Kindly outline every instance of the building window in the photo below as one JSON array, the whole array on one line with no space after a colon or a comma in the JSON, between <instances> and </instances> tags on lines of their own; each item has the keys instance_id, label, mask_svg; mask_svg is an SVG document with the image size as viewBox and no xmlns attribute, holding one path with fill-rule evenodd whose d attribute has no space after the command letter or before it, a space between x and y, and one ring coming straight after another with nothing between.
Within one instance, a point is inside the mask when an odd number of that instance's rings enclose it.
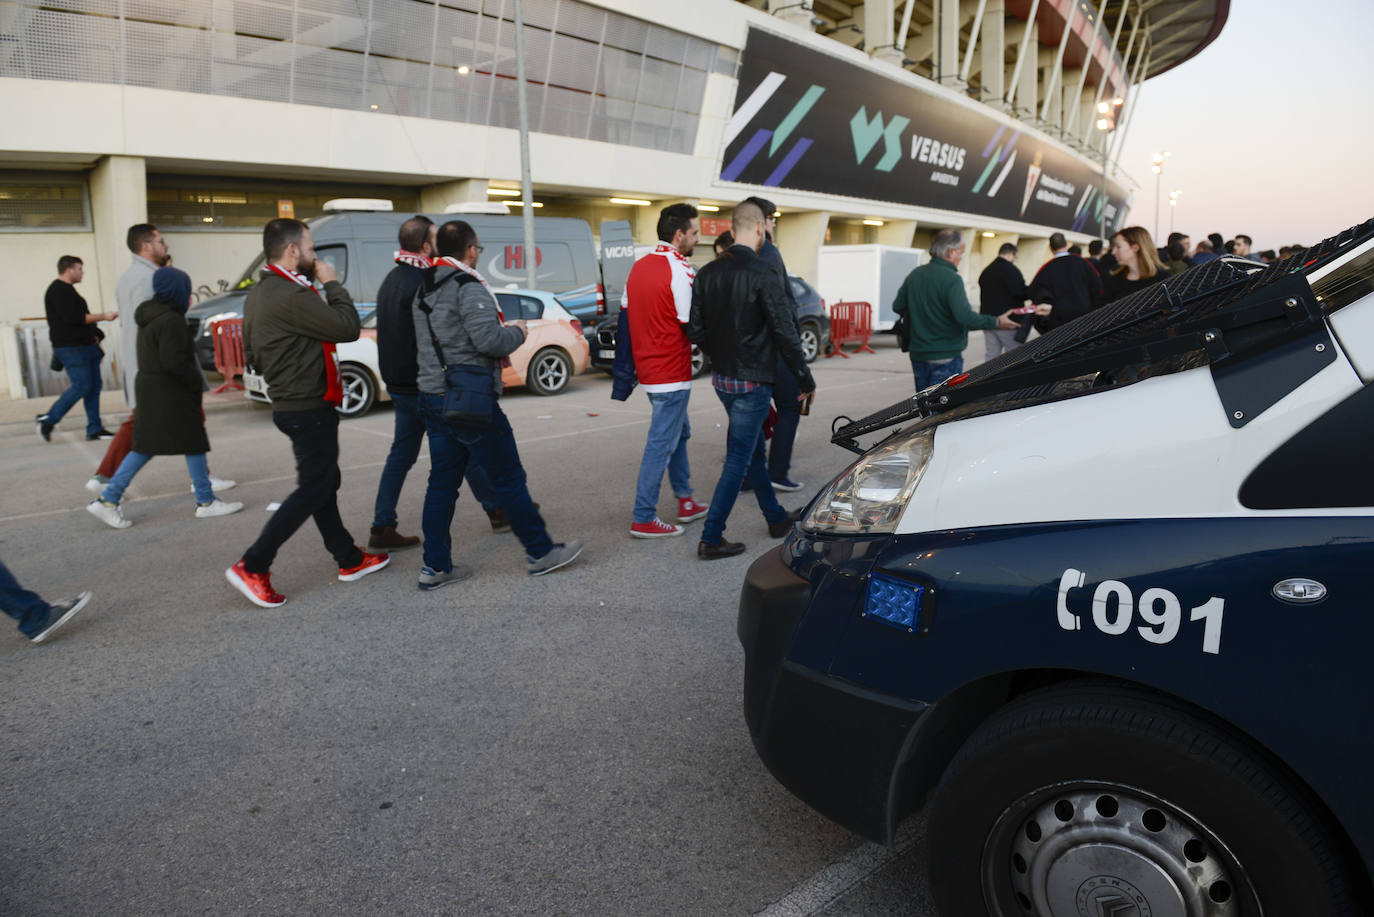
<instances>
[{"instance_id":1,"label":"building window","mask_svg":"<svg viewBox=\"0 0 1374 917\"><path fill-rule=\"evenodd\" d=\"M16 173L0 172L0 232L61 231L91 231L91 222L85 173Z\"/></svg>"},{"instance_id":2,"label":"building window","mask_svg":"<svg viewBox=\"0 0 1374 917\"><path fill-rule=\"evenodd\" d=\"M312 182L283 182L167 174L148 174L147 189L149 221L165 231L228 230L261 231L267 222L278 217L284 202L289 202L291 216L303 220L322 215L325 202L337 198L373 198L391 200L396 212L417 211L419 200L417 189L403 186L354 185Z\"/></svg>"}]
</instances>

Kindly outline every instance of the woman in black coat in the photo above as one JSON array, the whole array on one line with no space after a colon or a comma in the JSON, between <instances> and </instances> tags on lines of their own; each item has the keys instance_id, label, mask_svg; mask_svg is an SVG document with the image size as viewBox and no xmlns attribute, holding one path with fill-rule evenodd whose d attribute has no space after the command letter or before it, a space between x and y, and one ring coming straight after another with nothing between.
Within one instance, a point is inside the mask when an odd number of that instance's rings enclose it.
<instances>
[{"instance_id":1,"label":"woman in black coat","mask_svg":"<svg viewBox=\"0 0 1374 917\"><path fill-rule=\"evenodd\" d=\"M242 510L243 503L229 503L216 498L211 487L206 458L209 447L202 409L203 380L196 363L194 344L184 316L190 304L191 285L189 276L176 268L162 267L153 276L154 297L136 308L138 371L135 380L137 407L134 416L133 447L97 500L88 505L88 511L114 528L125 528L133 523L123 517L118 503L132 479L154 455L185 455L197 503L197 519L230 514Z\"/></svg>"}]
</instances>

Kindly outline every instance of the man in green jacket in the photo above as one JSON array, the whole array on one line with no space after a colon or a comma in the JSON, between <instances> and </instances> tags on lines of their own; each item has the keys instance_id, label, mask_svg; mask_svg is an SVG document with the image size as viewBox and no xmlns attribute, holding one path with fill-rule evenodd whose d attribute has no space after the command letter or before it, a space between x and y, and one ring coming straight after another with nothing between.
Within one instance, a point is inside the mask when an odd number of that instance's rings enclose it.
<instances>
[{"instance_id":1,"label":"man in green jacket","mask_svg":"<svg viewBox=\"0 0 1374 917\"><path fill-rule=\"evenodd\" d=\"M931 260L910 273L899 290L893 306L894 312L907 318L907 347L913 370L916 390L920 391L958 374L963 370L962 354L968 344L968 330L1014 330L1019 327L1010 317L1010 311L997 315L980 315L969 305L963 281L957 269L967 249L958 230L945 229L937 232L930 249Z\"/></svg>"},{"instance_id":2,"label":"man in green jacket","mask_svg":"<svg viewBox=\"0 0 1374 917\"><path fill-rule=\"evenodd\" d=\"M327 548L339 567L339 581L355 581L387 565L388 555L363 552L342 523L336 501L340 482L337 405L343 400L335 344L359 339L361 325L354 303L329 262L317 261L310 229L297 219L279 219L269 222L264 231L264 247L267 264L248 295L244 309L244 339L246 362L261 371L273 402L273 423L291 439L297 474L297 486L267 522L256 541L226 573L226 579L248 599L261 607L279 607L287 600L272 588L268 572L279 548L308 519L313 518ZM313 288L312 279L323 283L323 297Z\"/></svg>"}]
</instances>

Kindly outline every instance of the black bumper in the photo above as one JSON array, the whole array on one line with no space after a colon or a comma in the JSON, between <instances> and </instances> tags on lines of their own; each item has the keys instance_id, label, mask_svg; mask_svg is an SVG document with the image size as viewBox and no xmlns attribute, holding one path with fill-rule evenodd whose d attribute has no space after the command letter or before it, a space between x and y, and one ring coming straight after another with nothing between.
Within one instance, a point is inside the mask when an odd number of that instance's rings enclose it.
<instances>
[{"instance_id":1,"label":"black bumper","mask_svg":"<svg viewBox=\"0 0 1374 917\"><path fill-rule=\"evenodd\" d=\"M904 801L898 778L911 735L928 705L877 693L790 660L789 653L816 594L825 595L824 582L818 590L788 567L781 549L764 554L751 565L741 594L737 631L746 656L744 696L745 716L757 751L767 767L784 786L821 813L861 835L880 842L889 842Z\"/></svg>"}]
</instances>

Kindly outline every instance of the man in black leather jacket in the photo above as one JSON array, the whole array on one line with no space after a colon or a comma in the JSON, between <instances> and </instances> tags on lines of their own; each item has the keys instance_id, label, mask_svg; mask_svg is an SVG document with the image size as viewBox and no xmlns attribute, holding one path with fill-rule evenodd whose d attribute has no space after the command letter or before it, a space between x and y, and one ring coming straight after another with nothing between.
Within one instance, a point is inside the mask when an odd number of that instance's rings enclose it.
<instances>
[{"instance_id":1,"label":"man in black leather jacket","mask_svg":"<svg viewBox=\"0 0 1374 917\"><path fill-rule=\"evenodd\" d=\"M776 499L764 457L762 429L775 383L779 356L796 377L803 397L815 392L815 383L803 357L798 333L783 283L772 266L757 254L764 241L764 213L755 205L746 201L735 208L731 224L735 242L726 255L699 270L694 285L688 337L710 357L713 365L712 383L730 418L726 459L706 518L698 553L700 559L714 559L742 554L746 545L724 540L725 523L747 474L772 537L783 537L801 514L784 510Z\"/></svg>"}]
</instances>

